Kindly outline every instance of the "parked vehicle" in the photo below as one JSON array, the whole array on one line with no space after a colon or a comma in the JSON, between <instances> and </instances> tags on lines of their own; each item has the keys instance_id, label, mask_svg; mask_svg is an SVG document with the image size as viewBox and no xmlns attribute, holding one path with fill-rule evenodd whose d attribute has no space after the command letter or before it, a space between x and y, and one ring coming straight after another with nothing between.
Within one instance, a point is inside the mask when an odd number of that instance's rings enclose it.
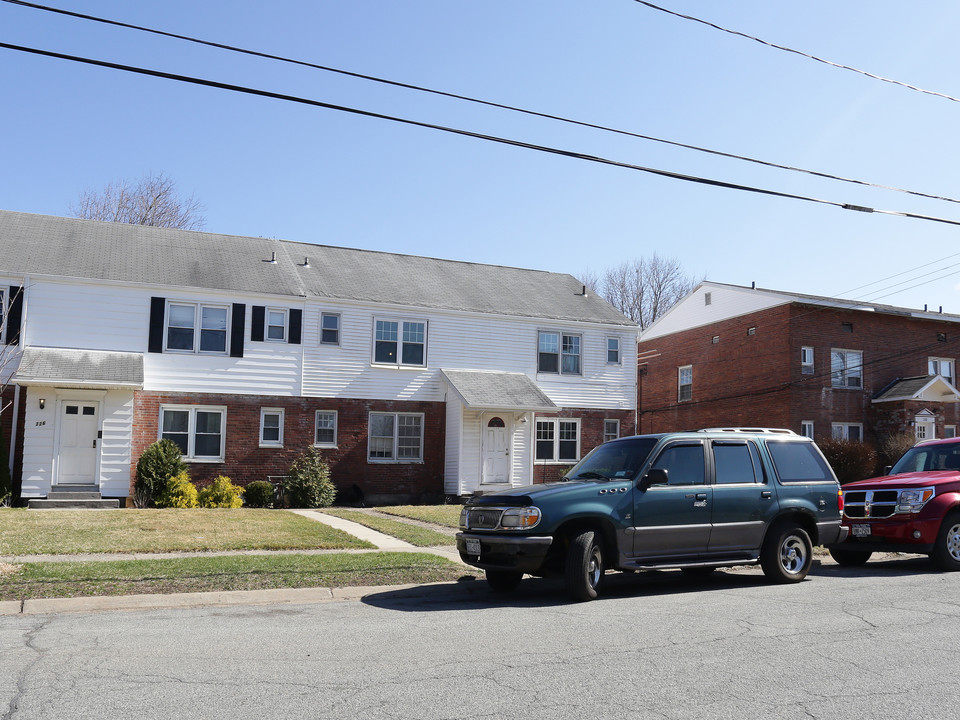
<instances>
[{"instance_id":1,"label":"parked vehicle","mask_svg":"<svg viewBox=\"0 0 960 720\"><path fill-rule=\"evenodd\" d=\"M842 539L840 485L814 442L788 431L731 428L629 437L602 444L575 465L561 482L527 486L472 498L462 509L457 544L463 562L485 570L489 585L496 591L515 589L524 574L564 577L569 596L580 601L597 598L606 570L637 571L674 568L699 575L724 566L759 564L772 582L800 582L810 570L813 544L835 543Z\"/></svg>"},{"instance_id":2,"label":"parked vehicle","mask_svg":"<svg viewBox=\"0 0 960 720\"><path fill-rule=\"evenodd\" d=\"M906 452L892 468L887 476L850 483L843 487L845 503L842 523L849 531L847 540L828 546L831 554L840 565L860 565L868 561L874 552L901 552L927 554L940 569L946 571L960 571L960 438L921 442Z\"/></svg>"}]
</instances>

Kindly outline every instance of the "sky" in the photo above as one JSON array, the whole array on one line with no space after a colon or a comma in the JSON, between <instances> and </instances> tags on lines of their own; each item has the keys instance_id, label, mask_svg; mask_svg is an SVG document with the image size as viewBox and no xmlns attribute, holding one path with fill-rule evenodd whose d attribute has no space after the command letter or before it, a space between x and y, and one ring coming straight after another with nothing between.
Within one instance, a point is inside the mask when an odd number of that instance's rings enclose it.
<instances>
[{"instance_id":1,"label":"sky","mask_svg":"<svg viewBox=\"0 0 960 720\"><path fill-rule=\"evenodd\" d=\"M82 191L161 172L203 204L207 230L578 274L656 255L676 259L691 278L960 313L960 226L728 189L307 105L178 82L0 48L0 209L68 216ZM897 188L960 200L958 102L837 68L626 0L485 0L226 1L50 0L55 7L738 155ZM644 140L68 17L0 1L0 42L212 80L693 176L846 204L960 221L960 204L782 170ZM662 7L802 52L932 91L960 98L960 44L956 41L960 4L947 0L907 3L884 0L810 0L806 2L659 0Z\"/></svg>"}]
</instances>

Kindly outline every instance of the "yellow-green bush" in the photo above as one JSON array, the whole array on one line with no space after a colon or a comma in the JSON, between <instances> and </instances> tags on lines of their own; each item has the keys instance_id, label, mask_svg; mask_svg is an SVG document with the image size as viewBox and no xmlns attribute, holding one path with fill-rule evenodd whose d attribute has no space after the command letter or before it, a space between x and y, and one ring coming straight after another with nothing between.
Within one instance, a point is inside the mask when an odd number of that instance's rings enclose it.
<instances>
[{"instance_id":1,"label":"yellow-green bush","mask_svg":"<svg viewBox=\"0 0 960 720\"><path fill-rule=\"evenodd\" d=\"M198 492L196 486L190 481L188 471L183 471L178 474L169 478L163 491L155 500L156 506L160 508L198 508Z\"/></svg>"},{"instance_id":2,"label":"yellow-green bush","mask_svg":"<svg viewBox=\"0 0 960 720\"><path fill-rule=\"evenodd\" d=\"M200 508L240 508L243 503L243 488L233 484L228 476L217 476L211 485L200 490L198 496Z\"/></svg>"}]
</instances>

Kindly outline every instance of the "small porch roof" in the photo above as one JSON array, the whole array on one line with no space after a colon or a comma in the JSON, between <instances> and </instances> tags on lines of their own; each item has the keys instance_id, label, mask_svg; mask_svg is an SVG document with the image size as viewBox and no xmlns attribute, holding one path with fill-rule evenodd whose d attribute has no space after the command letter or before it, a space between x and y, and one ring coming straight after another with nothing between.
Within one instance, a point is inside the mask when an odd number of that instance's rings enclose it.
<instances>
[{"instance_id":1,"label":"small porch roof","mask_svg":"<svg viewBox=\"0 0 960 720\"><path fill-rule=\"evenodd\" d=\"M138 353L34 347L27 347L23 351L17 371L13 376L12 382L24 386L54 386L105 389L142 389L144 381L143 356Z\"/></svg>"},{"instance_id":2,"label":"small porch roof","mask_svg":"<svg viewBox=\"0 0 960 720\"><path fill-rule=\"evenodd\" d=\"M441 375L450 388L457 394L465 407L472 409L490 409L519 411L556 410L557 407L526 374L490 371L449 370L441 369Z\"/></svg>"},{"instance_id":3,"label":"small porch roof","mask_svg":"<svg viewBox=\"0 0 960 720\"><path fill-rule=\"evenodd\" d=\"M925 402L944 402L951 403L960 402L960 391L940 375L930 375L905 378L899 378L882 390L872 401L876 403L896 401L917 400Z\"/></svg>"}]
</instances>

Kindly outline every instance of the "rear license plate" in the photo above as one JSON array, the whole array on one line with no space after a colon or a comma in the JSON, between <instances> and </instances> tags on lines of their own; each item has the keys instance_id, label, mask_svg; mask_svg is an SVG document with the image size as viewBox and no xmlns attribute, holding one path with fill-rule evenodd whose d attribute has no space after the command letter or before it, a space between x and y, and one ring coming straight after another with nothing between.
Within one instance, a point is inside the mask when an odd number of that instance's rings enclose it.
<instances>
[{"instance_id":1,"label":"rear license plate","mask_svg":"<svg viewBox=\"0 0 960 720\"><path fill-rule=\"evenodd\" d=\"M481 544L479 539L473 538L465 538L466 552L468 555L475 556L479 556L481 553Z\"/></svg>"},{"instance_id":2,"label":"rear license plate","mask_svg":"<svg viewBox=\"0 0 960 720\"><path fill-rule=\"evenodd\" d=\"M866 537L871 535L871 526L868 524L853 524L851 530L852 528L852 536L857 537Z\"/></svg>"}]
</instances>

